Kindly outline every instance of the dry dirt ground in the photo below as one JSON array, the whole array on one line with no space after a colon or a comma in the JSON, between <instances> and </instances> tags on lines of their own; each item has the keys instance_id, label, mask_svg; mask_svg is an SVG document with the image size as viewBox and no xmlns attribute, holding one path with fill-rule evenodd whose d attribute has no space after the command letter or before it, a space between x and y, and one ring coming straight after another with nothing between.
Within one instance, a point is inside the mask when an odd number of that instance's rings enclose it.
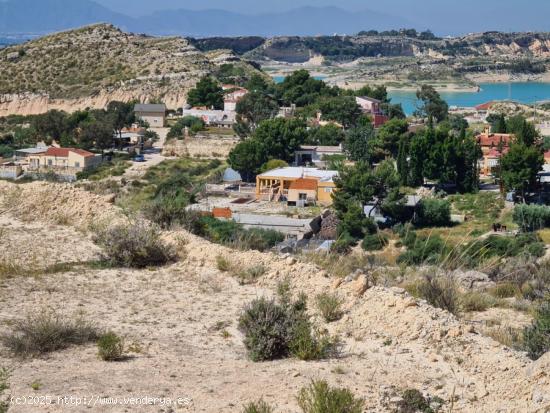
<instances>
[{"instance_id":1,"label":"dry dirt ground","mask_svg":"<svg viewBox=\"0 0 550 413\"><path fill-rule=\"evenodd\" d=\"M318 378L327 379L332 385L348 387L357 395L365 398L368 412L392 412L392 399L405 388L415 388L448 401L443 411L462 412L550 412L550 356L531 363L522 353L513 351L480 334L448 313L411 298L403 290L374 287L361 294L362 286L357 282L338 284L315 266L267 253L233 251L182 232L166 233L166 240L176 240L185 258L170 266L145 270L84 268L56 274L0 280L0 334L9 330L9 321L37 311L51 309L71 317L78 313L100 327L123 335L132 351L126 361L108 363L100 360L93 344L71 348L31 360L14 359L0 346L0 365L11 370L9 395L17 397L32 396L51 396L55 402L44 406L11 404L9 412L212 412L240 412L244 403L261 397L277 406L276 413L298 413L295 396L301 387ZM100 252L91 242L86 227L104 217L110 220L124 219L116 208L100 197L66 185L37 183L14 186L0 182L0 258L24 260L28 257L55 257L55 262L93 260ZM277 282L287 276L291 277L294 292L304 291L312 302L316 294L333 289L345 299L346 314L340 321L327 325L311 310L319 325L339 334L344 344L341 358L307 363L292 359L261 363L249 361L236 323L243 305L257 297L272 296ZM59 397L149 397L190 398L183 406L71 405L56 403ZM246 267L260 262L269 269L257 284L242 286L229 275L216 269L216 258L219 254Z\"/></svg>"}]
</instances>

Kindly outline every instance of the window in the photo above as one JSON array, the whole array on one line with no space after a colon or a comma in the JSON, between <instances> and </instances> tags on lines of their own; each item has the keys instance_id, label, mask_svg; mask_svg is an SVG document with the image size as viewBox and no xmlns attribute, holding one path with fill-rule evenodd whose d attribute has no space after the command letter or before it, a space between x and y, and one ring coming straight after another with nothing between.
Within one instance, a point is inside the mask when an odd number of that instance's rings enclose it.
<instances>
[{"instance_id":1,"label":"window","mask_svg":"<svg viewBox=\"0 0 550 413\"><path fill-rule=\"evenodd\" d=\"M327 193L332 193L333 191L333 189L331 188L324 188L324 192Z\"/></svg>"},{"instance_id":2,"label":"window","mask_svg":"<svg viewBox=\"0 0 550 413\"><path fill-rule=\"evenodd\" d=\"M307 200L307 194L305 193L299 193L299 200L303 200L303 201Z\"/></svg>"},{"instance_id":3,"label":"window","mask_svg":"<svg viewBox=\"0 0 550 413\"><path fill-rule=\"evenodd\" d=\"M80 168L80 162L76 161L78 162L75 162L75 168Z\"/></svg>"},{"instance_id":4,"label":"window","mask_svg":"<svg viewBox=\"0 0 550 413\"><path fill-rule=\"evenodd\" d=\"M48 159L47 164L49 165L47 166L52 166L53 164L53 163L52 159Z\"/></svg>"}]
</instances>

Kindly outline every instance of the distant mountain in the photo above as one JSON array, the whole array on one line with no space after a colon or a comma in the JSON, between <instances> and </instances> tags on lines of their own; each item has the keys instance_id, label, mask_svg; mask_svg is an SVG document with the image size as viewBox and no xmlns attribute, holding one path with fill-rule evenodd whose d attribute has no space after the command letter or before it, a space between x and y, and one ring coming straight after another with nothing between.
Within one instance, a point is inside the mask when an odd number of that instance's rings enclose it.
<instances>
[{"instance_id":1,"label":"distant mountain","mask_svg":"<svg viewBox=\"0 0 550 413\"><path fill-rule=\"evenodd\" d=\"M151 15L136 19L139 23L140 30L150 33L161 34L175 34L199 37L220 36L266 36L297 35L301 36L323 34L328 35L336 33L345 34L352 34L362 30L374 29L378 30L414 26L412 22L399 18L371 11L351 12L334 7L305 7L279 13L270 13L253 16L219 10L192 11L188 10L175 10L155 12Z\"/></svg>"},{"instance_id":2,"label":"distant mountain","mask_svg":"<svg viewBox=\"0 0 550 413\"><path fill-rule=\"evenodd\" d=\"M0 2L0 33L4 34L11 33L45 33L79 27L85 25L98 22L111 22L121 26L127 26L131 19L121 14L112 11L91 0L10 0L6 2Z\"/></svg>"},{"instance_id":3,"label":"distant mountain","mask_svg":"<svg viewBox=\"0 0 550 413\"><path fill-rule=\"evenodd\" d=\"M221 36L255 36L342 34L352 34L361 30L376 29L386 29L415 26L413 23L400 18L372 11L351 12L335 7L304 7L289 11L256 15L254 16L215 9L198 11L192 10L172 10L158 11L146 16L138 17L131 17L113 11L91 0L9 0L5 2L0 1L0 33L44 33L69 29L100 22L111 23L124 29L136 32L161 35L167 34L198 37Z\"/></svg>"}]
</instances>

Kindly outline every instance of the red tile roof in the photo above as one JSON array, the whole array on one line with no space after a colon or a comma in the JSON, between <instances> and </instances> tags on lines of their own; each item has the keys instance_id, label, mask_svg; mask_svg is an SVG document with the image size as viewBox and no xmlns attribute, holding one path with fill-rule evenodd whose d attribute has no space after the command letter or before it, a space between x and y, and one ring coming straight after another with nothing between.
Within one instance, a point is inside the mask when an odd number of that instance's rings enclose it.
<instances>
[{"instance_id":1,"label":"red tile roof","mask_svg":"<svg viewBox=\"0 0 550 413\"><path fill-rule=\"evenodd\" d=\"M492 133L490 134L483 133L477 136L478 143L483 147L494 147L498 146L502 143L504 146L508 146L515 137L513 134L506 134Z\"/></svg>"},{"instance_id":2,"label":"red tile roof","mask_svg":"<svg viewBox=\"0 0 550 413\"><path fill-rule=\"evenodd\" d=\"M496 148L491 148L489 152L488 152L486 156L490 158L499 158L506 154L509 150L509 148L505 147L501 150L503 151L500 151Z\"/></svg>"},{"instance_id":3,"label":"red tile roof","mask_svg":"<svg viewBox=\"0 0 550 413\"><path fill-rule=\"evenodd\" d=\"M317 190L318 186L318 181L314 179L307 179L301 178L294 181L290 184L290 189L299 190Z\"/></svg>"},{"instance_id":4,"label":"red tile roof","mask_svg":"<svg viewBox=\"0 0 550 413\"><path fill-rule=\"evenodd\" d=\"M94 154L85 150L73 148L62 148L50 147L47 151L39 155L42 156L67 157L69 156L69 152L73 152L84 157L91 157L95 156Z\"/></svg>"},{"instance_id":5,"label":"red tile roof","mask_svg":"<svg viewBox=\"0 0 550 413\"><path fill-rule=\"evenodd\" d=\"M475 109L479 111L486 111L490 109L495 103L496 102L491 101L489 102L488 102L475 106Z\"/></svg>"}]
</instances>

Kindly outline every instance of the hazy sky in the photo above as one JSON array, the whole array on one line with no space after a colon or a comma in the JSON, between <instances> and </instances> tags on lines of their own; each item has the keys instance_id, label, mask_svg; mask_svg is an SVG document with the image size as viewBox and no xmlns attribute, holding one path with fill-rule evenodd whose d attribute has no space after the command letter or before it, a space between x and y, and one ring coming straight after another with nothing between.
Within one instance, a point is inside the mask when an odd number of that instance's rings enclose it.
<instances>
[{"instance_id":1,"label":"hazy sky","mask_svg":"<svg viewBox=\"0 0 550 413\"><path fill-rule=\"evenodd\" d=\"M459 31L465 33L472 31L493 30L541 30L550 31L550 0L153 0L95 0L114 10L133 15L142 15L156 10L180 8L198 10L216 8L243 13L261 13L287 10L303 6L335 6L350 10L373 10L405 18L416 23L420 26L431 27L443 34L446 29L450 32Z\"/></svg>"}]
</instances>

